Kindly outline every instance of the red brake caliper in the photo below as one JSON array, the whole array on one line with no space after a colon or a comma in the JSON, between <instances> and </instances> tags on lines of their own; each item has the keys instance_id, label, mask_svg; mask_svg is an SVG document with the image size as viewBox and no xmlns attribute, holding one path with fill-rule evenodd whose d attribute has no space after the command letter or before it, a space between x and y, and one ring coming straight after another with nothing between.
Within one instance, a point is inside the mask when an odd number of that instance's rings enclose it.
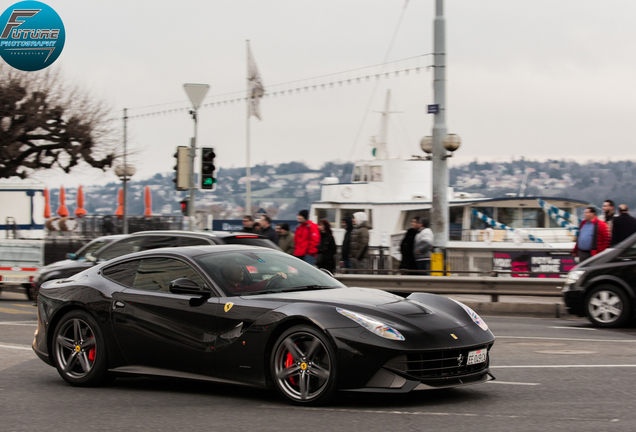
<instances>
[{"instance_id":1,"label":"red brake caliper","mask_svg":"<svg viewBox=\"0 0 636 432\"><path fill-rule=\"evenodd\" d=\"M288 352L287 357L284 366L287 368L293 366L294 362L292 355L289 353ZM290 377L289 379L292 385L296 385L295 381L293 377Z\"/></svg>"},{"instance_id":2,"label":"red brake caliper","mask_svg":"<svg viewBox=\"0 0 636 432\"><path fill-rule=\"evenodd\" d=\"M90 361L94 361L95 359L96 347L94 346L92 347L91 347L88 354L88 358ZM91 338L93 337L92 335Z\"/></svg>"}]
</instances>

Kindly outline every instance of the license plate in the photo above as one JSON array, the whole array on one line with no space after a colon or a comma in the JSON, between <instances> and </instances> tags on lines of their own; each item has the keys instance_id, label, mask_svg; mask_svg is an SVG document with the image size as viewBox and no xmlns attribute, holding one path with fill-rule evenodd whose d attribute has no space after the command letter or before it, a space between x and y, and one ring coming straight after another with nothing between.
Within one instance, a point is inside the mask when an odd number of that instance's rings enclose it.
<instances>
[{"instance_id":1,"label":"license plate","mask_svg":"<svg viewBox=\"0 0 636 432\"><path fill-rule=\"evenodd\" d=\"M28 276L2 276L2 282L11 283L24 283L29 281L29 280Z\"/></svg>"},{"instance_id":2,"label":"license plate","mask_svg":"<svg viewBox=\"0 0 636 432\"><path fill-rule=\"evenodd\" d=\"M487 349L482 349L480 350L472 351L468 353L467 365L470 365L482 363L486 361L487 357Z\"/></svg>"}]
</instances>

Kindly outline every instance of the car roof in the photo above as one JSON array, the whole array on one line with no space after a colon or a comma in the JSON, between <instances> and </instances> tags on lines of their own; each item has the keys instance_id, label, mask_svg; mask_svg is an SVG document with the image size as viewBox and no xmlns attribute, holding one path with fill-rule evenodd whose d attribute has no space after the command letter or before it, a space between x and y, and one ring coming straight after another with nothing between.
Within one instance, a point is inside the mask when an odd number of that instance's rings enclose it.
<instances>
[{"instance_id":1,"label":"car roof","mask_svg":"<svg viewBox=\"0 0 636 432\"><path fill-rule=\"evenodd\" d=\"M169 235L188 236L204 238L220 238L240 236L244 235L245 236L263 238L267 239L267 237L256 233L252 233L228 231L198 231L176 230L155 230L151 231L142 231L131 234L131 236L148 235Z\"/></svg>"},{"instance_id":2,"label":"car roof","mask_svg":"<svg viewBox=\"0 0 636 432\"><path fill-rule=\"evenodd\" d=\"M149 255L160 255L171 254L192 257L215 252L224 253L239 251L272 251L282 253L281 251L265 247L244 245L224 245L201 245L191 246L173 247L159 248L127 254L108 261L107 263L119 262L121 259L142 258Z\"/></svg>"}]
</instances>

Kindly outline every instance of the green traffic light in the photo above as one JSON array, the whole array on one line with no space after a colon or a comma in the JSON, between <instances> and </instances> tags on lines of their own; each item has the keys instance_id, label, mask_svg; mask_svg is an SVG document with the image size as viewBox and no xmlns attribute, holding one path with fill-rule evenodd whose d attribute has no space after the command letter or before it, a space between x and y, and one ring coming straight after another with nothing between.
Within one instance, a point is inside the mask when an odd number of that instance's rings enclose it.
<instances>
[{"instance_id":1,"label":"green traffic light","mask_svg":"<svg viewBox=\"0 0 636 432\"><path fill-rule=\"evenodd\" d=\"M212 178L208 178L204 179L204 185L212 185L214 182Z\"/></svg>"}]
</instances>

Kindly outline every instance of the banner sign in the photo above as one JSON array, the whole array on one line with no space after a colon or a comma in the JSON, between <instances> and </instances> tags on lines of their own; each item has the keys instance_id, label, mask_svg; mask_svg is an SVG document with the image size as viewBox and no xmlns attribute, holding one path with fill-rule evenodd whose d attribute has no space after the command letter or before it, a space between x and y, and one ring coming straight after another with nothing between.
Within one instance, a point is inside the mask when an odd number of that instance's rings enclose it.
<instances>
[{"instance_id":1,"label":"banner sign","mask_svg":"<svg viewBox=\"0 0 636 432\"><path fill-rule=\"evenodd\" d=\"M552 255L548 252L536 251L498 251L493 253L493 271L508 272L511 274L499 274L499 277L527 277L554 278L565 277L565 275L554 274L559 273L568 272L577 265L577 261L574 257L567 255Z\"/></svg>"}]
</instances>

